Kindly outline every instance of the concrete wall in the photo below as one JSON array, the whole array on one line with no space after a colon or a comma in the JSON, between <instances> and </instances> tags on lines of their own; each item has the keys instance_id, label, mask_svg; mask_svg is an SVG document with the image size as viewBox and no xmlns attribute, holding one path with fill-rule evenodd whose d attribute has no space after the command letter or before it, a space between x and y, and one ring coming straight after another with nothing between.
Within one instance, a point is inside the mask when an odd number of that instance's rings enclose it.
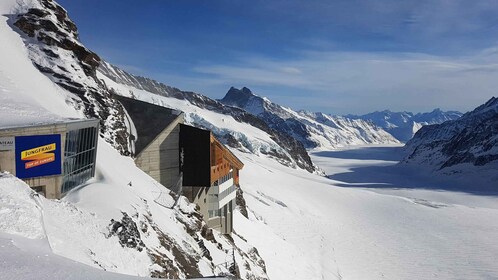
<instances>
[{"instance_id":1,"label":"concrete wall","mask_svg":"<svg viewBox=\"0 0 498 280\"><path fill-rule=\"evenodd\" d=\"M61 190L64 169L63 171L62 167L64 160L64 155L66 136L66 132L70 130L74 130L94 126L94 125L98 127L98 120L79 120L75 121L71 121L45 125L0 129L0 137L10 137L21 136L40 135L57 134L61 134L61 167L62 175L47 176L22 179L31 187L41 187L45 196L50 199L57 199L62 197ZM0 151L0 171L7 171L16 176L15 153L14 149L7 151Z\"/></svg>"},{"instance_id":2,"label":"concrete wall","mask_svg":"<svg viewBox=\"0 0 498 280\"><path fill-rule=\"evenodd\" d=\"M222 208L223 213L225 213L225 217L219 217L209 218L209 204L208 200L210 194L214 194L215 187L183 187L183 195L188 198L190 202L197 204L199 207L199 211L203 216L204 220L208 226L224 234L231 234L233 230L233 216L232 214L234 201L230 202Z\"/></svg>"},{"instance_id":3,"label":"concrete wall","mask_svg":"<svg viewBox=\"0 0 498 280\"><path fill-rule=\"evenodd\" d=\"M38 135L61 134L61 166L64 161L64 148L67 125L63 124L57 124L53 125L48 125L36 127L29 127L6 129L0 130L0 137L10 137L21 136ZM52 199L60 198L61 196L62 174L60 175L39 177L23 179L30 187L37 187L41 186L44 194L47 198ZM10 151L0 151L0 171L7 171L16 176L15 150Z\"/></svg>"},{"instance_id":4,"label":"concrete wall","mask_svg":"<svg viewBox=\"0 0 498 280\"><path fill-rule=\"evenodd\" d=\"M138 167L164 186L176 192L180 191L175 187L180 177L179 143L179 124L184 122L183 115L180 115L164 130L136 157L135 161Z\"/></svg>"}]
</instances>

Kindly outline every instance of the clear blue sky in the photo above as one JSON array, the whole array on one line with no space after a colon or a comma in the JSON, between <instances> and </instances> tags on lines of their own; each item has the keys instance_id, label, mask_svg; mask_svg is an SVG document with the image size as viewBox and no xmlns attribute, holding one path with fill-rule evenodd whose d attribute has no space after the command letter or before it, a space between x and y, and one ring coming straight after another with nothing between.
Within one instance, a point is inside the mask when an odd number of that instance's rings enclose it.
<instances>
[{"instance_id":1,"label":"clear blue sky","mask_svg":"<svg viewBox=\"0 0 498 280\"><path fill-rule=\"evenodd\" d=\"M106 60L132 73L149 77L184 90L191 90L216 98L222 98L230 86L247 86L255 92L285 106L335 114L362 113L383 109L425 111L438 107L445 109L470 110L498 93L498 4L497 0L467 1L452 0L374 1L359 0L327 1L264 0L180 1L153 0L147 1L59 0L79 28L82 42Z\"/></svg>"}]
</instances>

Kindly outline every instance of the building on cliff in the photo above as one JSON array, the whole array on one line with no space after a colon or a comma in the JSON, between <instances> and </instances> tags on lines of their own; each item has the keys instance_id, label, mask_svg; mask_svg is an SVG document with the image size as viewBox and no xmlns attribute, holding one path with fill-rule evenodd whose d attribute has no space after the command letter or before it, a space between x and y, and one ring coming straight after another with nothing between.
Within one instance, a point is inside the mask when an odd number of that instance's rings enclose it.
<instances>
[{"instance_id":1,"label":"building on cliff","mask_svg":"<svg viewBox=\"0 0 498 280\"><path fill-rule=\"evenodd\" d=\"M138 167L164 186L175 193L184 195L192 202L197 204L206 223L211 227L225 234L230 234L233 229L233 217L232 212L235 207L236 186L239 182L239 170L243 168L243 163L209 131L184 124L184 114L178 111L134 99L121 96L116 96L125 109L129 121L128 125L131 135L129 144L132 149L132 154Z\"/></svg>"}]
</instances>

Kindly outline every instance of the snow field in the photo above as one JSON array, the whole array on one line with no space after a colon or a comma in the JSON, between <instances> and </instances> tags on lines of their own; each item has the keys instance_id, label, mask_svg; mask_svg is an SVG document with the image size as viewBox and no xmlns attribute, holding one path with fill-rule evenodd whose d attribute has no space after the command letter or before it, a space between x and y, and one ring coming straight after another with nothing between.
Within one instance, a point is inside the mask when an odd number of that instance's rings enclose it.
<instances>
[{"instance_id":1,"label":"snow field","mask_svg":"<svg viewBox=\"0 0 498 280\"><path fill-rule=\"evenodd\" d=\"M498 209L460 204L448 204L424 199L410 198L389 194L383 194L361 189L336 187L340 182L281 167L270 160L237 153L246 164L241 173L241 183L250 212L249 220L240 215L236 215L235 230L258 248L268 267L268 274L271 279L284 279L305 277L303 279L493 279L498 277L498 268L495 261L498 257L498 241L494 236L498 229ZM322 159L329 167L321 165L327 172L331 166L336 170L358 165L358 161L336 158ZM453 201L465 201L470 195L448 192ZM389 165L385 161L379 160L378 164Z\"/></svg>"}]
</instances>

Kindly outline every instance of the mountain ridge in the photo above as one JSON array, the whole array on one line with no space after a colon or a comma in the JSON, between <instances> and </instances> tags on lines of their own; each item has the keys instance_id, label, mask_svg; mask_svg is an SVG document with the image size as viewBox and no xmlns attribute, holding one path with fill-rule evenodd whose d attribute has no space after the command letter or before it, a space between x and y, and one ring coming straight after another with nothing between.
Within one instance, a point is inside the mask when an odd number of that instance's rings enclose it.
<instances>
[{"instance_id":1,"label":"mountain ridge","mask_svg":"<svg viewBox=\"0 0 498 280\"><path fill-rule=\"evenodd\" d=\"M161 96L184 101L199 108L233 117L237 121L248 124L265 132L279 145L282 150L277 149L265 150L258 150L264 153L270 154L283 163L289 165L295 164L301 168L305 169L310 172L319 171L313 164L304 146L298 141L286 133L271 128L261 119L239 108L228 106L203 95L194 92L184 91L179 89L151 79L133 75L107 62L103 62L99 67L98 73L102 74L101 79L105 78L109 79L116 84L112 90L117 94L126 95L133 98L137 98L135 93L136 89L140 90ZM229 145L236 148L244 147L251 150L244 138L237 134L232 133L215 129L214 132L217 137ZM205 122L202 117L197 114L192 113L196 115L192 120L192 125L198 126L204 128L211 129L210 125ZM120 84L130 87L116 93L116 89ZM182 106L179 110L187 110L188 108ZM168 104L164 103L167 108Z\"/></svg>"},{"instance_id":2,"label":"mountain ridge","mask_svg":"<svg viewBox=\"0 0 498 280\"><path fill-rule=\"evenodd\" d=\"M235 106L245 110L261 118L273 128L280 131L285 131L301 142L308 148L336 148L347 145L372 144L387 144L398 143L398 141L385 131L369 122L361 120L354 120L343 117L332 116L321 113L308 113L304 111L295 111L272 102L267 98L259 96L253 93L246 87L239 89L231 87L224 97L218 101L226 105Z\"/></svg>"},{"instance_id":3,"label":"mountain ridge","mask_svg":"<svg viewBox=\"0 0 498 280\"><path fill-rule=\"evenodd\" d=\"M422 127L406 145L404 149L407 155L399 164L422 164L428 166L437 172L448 174L465 174L469 172L476 172L480 168L493 170L498 167L498 99L493 97L485 103L471 111L465 114L459 119Z\"/></svg>"},{"instance_id":4,"label":"mountain ridge","mask_svg":"<svg viewBox=\"0 0 498 280\"><path fill-rule=\"evenodd\" d=\"M424 125L437 124L447 121L457 119L463 115L463 114L457 111L442 111L439 107L429 112L424 112L414 113L406 111L398 112L392 111L388 109L380 111L374 111L374 112L362 115L344 115L347 117L357 119L370 120L376 125L383 128L401 142L406 142L411 139L418 130Z\"/></svg>"}]
</instances>

